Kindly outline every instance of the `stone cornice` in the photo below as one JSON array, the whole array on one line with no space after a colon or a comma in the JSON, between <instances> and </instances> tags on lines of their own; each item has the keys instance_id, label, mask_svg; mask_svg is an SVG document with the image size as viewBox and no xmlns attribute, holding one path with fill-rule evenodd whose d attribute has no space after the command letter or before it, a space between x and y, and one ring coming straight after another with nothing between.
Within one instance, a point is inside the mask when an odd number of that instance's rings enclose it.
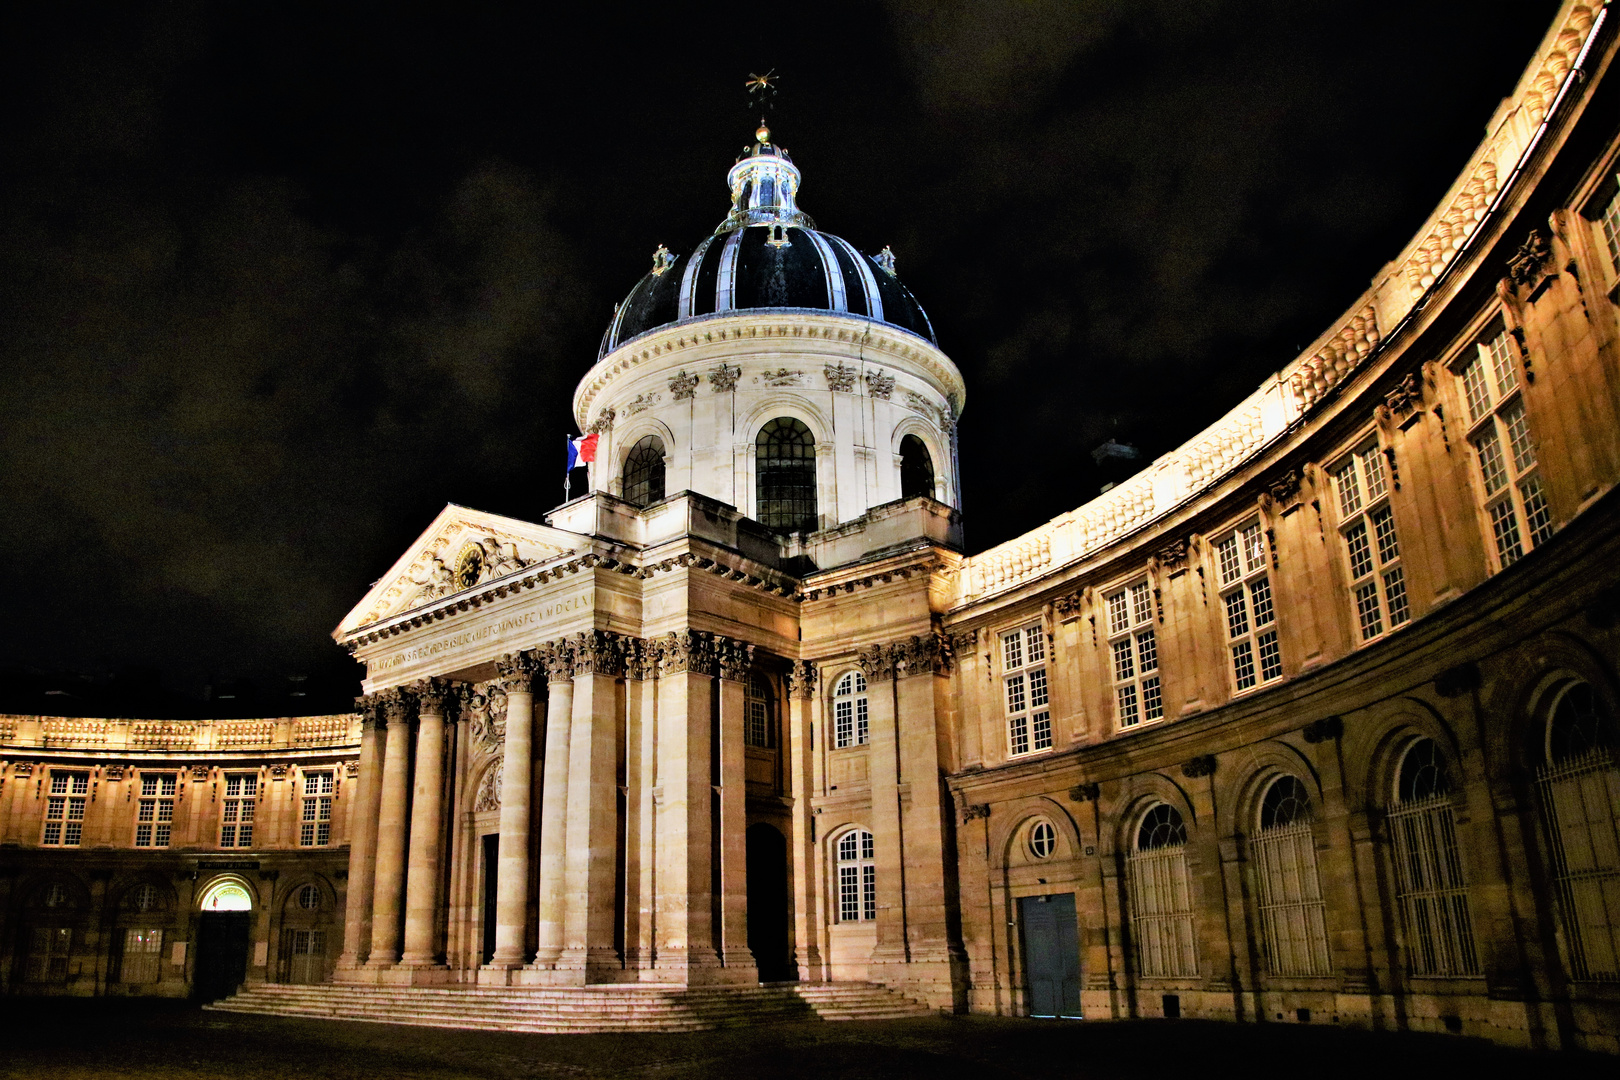
<instances>
[{"instance_id":1,"label":"stone cornice","mask_svg":"<svg viewBox=\"0 0 1620 1080\"><path fill-rule=\"evenodd\" d=\"M911 364L945 390L955 414L961 413L967 392L960 372L944 353L925 339L885 323L846 314L752 309L699 317L645 334L619 347L596 363L578 384L573 403L575 416L583 426L588 422L595 402L608 385L624 374L673 354L680 358L673 363L709 366L731 359L736 352L748 350L762 339L801 343L807 346L844 344L859 347L864 357L894 364Z\"/></svg>"}]
</instances>

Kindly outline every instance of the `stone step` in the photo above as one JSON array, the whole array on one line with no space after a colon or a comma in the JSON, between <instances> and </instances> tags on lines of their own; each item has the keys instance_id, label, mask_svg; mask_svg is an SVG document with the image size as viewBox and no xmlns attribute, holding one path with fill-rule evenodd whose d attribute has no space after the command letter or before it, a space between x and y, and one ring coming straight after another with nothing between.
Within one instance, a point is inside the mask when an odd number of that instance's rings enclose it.
<instances>
[{"instance_id":1,"label":"stone step","mask_svg":"<svg viewBox=\"0 0 1620 1080\"><path fill-rule=\"evenodd\" d=\"M806 984L786 983L743 987L683 987L667 984L621 984L585 987L485 987L469 986L391 987L344 984L301 985L260 984L207 1007L221 1011L394 1023L424 1026L537 1032L692 1031L762 1023L810 1020L837 1021L878 1020L927 1015L930 1010L884 986L871 983Z\"/></svg>"}]
</instances>

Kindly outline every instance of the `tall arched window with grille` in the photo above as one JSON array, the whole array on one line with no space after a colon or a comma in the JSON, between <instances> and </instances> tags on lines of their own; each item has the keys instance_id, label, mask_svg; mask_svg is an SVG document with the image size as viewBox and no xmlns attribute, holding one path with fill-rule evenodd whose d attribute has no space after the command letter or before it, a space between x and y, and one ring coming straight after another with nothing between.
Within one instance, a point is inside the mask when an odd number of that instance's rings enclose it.
<instances>
[{"instance_id":1,"label":"tall arched window with grille","mask_svg":"<svg viewBox=\"0 0 1620 1080\"><path fill-rule=\"evenodd\" d=\"M756 518L764 525L779 532L812 531L817 528L816 451L814 436L803 422L793 418L781 417L769 421L760 431L756 440Z\"/></svg>"},{"instance_id":2,"label":"tall arched window with grille","mask_svg":"<svg viewBox=\"0 0 1620 1080\"><path fill-rule=\"evenodd\" d=\"M633 505L644 508L665 497L665 447L658 435L648 435L638 440L631 448L625 460L623 475L623 497Z\"/></svg>"},{"instance_id":3,"label":"tall arched window with grille","mask_svg":"<svg viewBox=\"0 0 1620 1080\"><path fill-rule=\"evenodd\" d=\"M769 749L775 745L772 703L769 684L765 676L757 672L749 673L745 686L745 746Z\"/></svg>"},{"instance_id":4,"label":"tall arched window with grille","mask_svg":"<svg viewBox=\"0 0 1620 1080\"><path fill-rule=\"evenodd\" d=\"M1412 975L1428 977L1460 977L1480 974L1467 893L1467 883L1458 842L1449 766L1436 741L1423 737L1413 742L1402 755L1388 821L1392 842L1398 907L1401 911L1408 969Z\"/></svg>"},{"instance_id":5,"label":"tall arched window with grille","mask_svg":"<svg viewBox=\"0 0 1620 1080\"><path fill-rule=\"evenodd\" d=\"M873 835L868 831L856 829L844 834L837 842L837 862L839 897L839 922L873 921L876 916L875 865L875 848Z\"/></svg>"},{"instance_id":6,"label":"tall arched window with grille","mask_svg":"<svg viewBox=\"0 0 1620 1080\"><path fill-rule=\"evenodd\" d=\"M867 743L869 736L868 703L866 695L867 685L864 675L859 672L849 672L839 679L834 690L834 748L838 749Z\"/></svg>"},{"instance_id":7,"label":"tall arched window with grille","mask_svg":"<svg viewBox=\"0 0 1620 1080\"><path fill-rule=\"evenodd\" d=\"M1556 698L1547 727L1546 762L1537 775L1570 976L1579 981L1620 981L1620 752L1620 726L1590 685L1581 681L1564 688Z\"/></svg>"},{"instance_id":8,"label":"tall arched window with grille","mask_svg":"<svg viewBox=\"0 0 1620 1080\"><path fill-rule=\"evenodd\" d=\"M920 496L935 497L935 472L931 456L923 440L914 434L906 434L900 442L901 497L906 498Z\"/></svg>"},{"instance_id":9,"label":"tall arched window with grille","mask_svg":"<svg viewBox=\"0 0 1620 1080\"><path fill-rule=\"evenodd\" d=\"M1313 836L1314 813L1308 791L1298 778L1285 774L1273 780L1267 787L1258 812L1258 826L1250 845L1255 868L1257 902L1268 969L1273 975L1322 975L1330 972L1323 902Z\"/></svg>"},{"instance_id":10,"label":"tall arched window with grille","mask_svg":"<svg viewBox=\"0 0 1620 1080\"><path fill-rule=\"evenodd\" d=\"M1136 831L1133 848L1128 858L1132 931L1136 942L1140 975L1147 977L1177 977L1197 975L1197 962L1193 920L1194 912L1190 876L1185 856L1187 830L1177 809L1159 802L1145 812Z\"/></svg>"}]
</instances>

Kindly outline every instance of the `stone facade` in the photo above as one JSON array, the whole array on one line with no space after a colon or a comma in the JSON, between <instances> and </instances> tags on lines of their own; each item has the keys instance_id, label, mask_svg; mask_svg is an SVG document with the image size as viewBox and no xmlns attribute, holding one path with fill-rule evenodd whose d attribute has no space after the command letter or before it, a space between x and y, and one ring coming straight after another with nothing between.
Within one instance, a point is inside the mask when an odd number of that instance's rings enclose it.
<instances>
[{"instance_id":1,"label":"stone facade","mask_svg":"<svg viewBox=\"0 0 1620 1080\"><path fill-rule=\"evenodd\" d=\"M731 309L653 327L607 350L579 383L575 419L600 437L591 491L534 524L449 506L334 632L367 668L356 777L344 789L350 846L339 981L384 984L731 983L873 979L944 1010L1114 1018L1168 1015L1459 1031L1527 1045L1620 1049L1620 681L1620 220L1614 36L1592 4L1568 2L1452 191L1410 245L1316 342L1221 420L1102 496L1023 537L969 557L962 552L953 438L965 391L952 361L918 334L846 311ZM764 528L756 434L778 418L799 422L812 436L817 528L784 534ZM622 499L632 448L651 433L663 444L667 497ZM935 490L903 498L901 441L913 434L930 455ZM30 803L0 799L24 824L7 826L25 844L44 826Z\"/></svg>"}]
</instances>

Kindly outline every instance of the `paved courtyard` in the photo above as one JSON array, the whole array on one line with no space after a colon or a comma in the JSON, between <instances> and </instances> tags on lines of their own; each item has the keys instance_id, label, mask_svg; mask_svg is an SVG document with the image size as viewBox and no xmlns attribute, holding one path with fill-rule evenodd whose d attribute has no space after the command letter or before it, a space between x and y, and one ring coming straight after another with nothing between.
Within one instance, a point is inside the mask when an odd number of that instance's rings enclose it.
<instances>
[{"instance_id":1,"label":"paved courtyard","mask_svg":"<svg viewBox=\"0 0 1620 1080\"><path fill-rule=\"evenodd\" d=\"M9 1000L0 1011L0 1077L214 1080L347 1080L362 1078L655 1077L659 1080L859 1080L888 1077L1131 1080L1237 1075L1388 1080L1411 1078L1556 1075L1561 1080L1613 1080L1617 1066L1612 1057L1518 1053L1460 1037L1352 1032L1321 1026L1243 1026L1183 1021L1096 1024L962 1017L855 1023L803 1023L692 1034L560 1036L477 1032L213 1013L182 1003Z\"/></svg>"}]
</instances>

